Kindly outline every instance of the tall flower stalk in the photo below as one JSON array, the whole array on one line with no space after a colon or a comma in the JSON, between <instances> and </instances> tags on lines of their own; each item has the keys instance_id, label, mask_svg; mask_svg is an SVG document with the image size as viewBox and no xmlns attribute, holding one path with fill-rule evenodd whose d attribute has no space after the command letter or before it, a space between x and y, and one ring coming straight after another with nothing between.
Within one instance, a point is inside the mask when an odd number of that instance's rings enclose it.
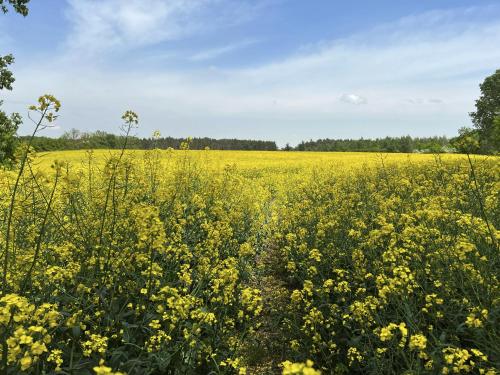
<instances>
[{"instance_id":1,"label":"tall flower stalk","mask_svg":"<svg viewBox=\"0 0 500 375\"><path fill-rule=\"evenodd\" d=\"M61 103L52 95L47 94L39 97L37 105L33 105L29 107L30 111L35 113L38 115L38 119L33 119L30 113L28 116L35 125L33 132L29 138L21 157L20 164L17 176L11 193L10 202L7 214L5 237L5 244L3 258L2 287L0 294L1 297L6 294L8 286L7 281L9 262L9 255L11 235L12 219L18 187L23 174L33 140L36 134L40 131L52 126L58 117L59 116L55 114L60 111Z\"/></svg>"}]
</instances>

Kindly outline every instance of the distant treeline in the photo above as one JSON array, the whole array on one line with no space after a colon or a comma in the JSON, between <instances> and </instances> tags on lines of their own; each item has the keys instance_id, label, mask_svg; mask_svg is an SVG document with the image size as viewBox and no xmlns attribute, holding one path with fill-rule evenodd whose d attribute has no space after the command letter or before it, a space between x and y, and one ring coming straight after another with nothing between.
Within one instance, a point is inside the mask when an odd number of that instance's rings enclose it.
<instances>
[{"instance_id":1,"label":"distant treeline","mask_svg":"<svg viewBox=\"0 0 500 375\"><path fill-rule=\"evenodd\" d=\"M33 141L33 147L38 151L72 150L85 149L114 149L121 148L124 143L124 137L119 135L112 134L101 131L89 133L81 133L75 130L63 134L60 138L40 137L36 137ZM279 149L274 141L227 139L197 138L190 138L189 148L197 150L208 148L216 150L256 150L273 151ZM151 149L155 148L166 149L170 148L177 149L186 139L168 137L148 138L129 137L127 141L127 148L134 149ZM20 137L21 141L29 137Z\"/></svg>"},{"instance_id":2,"label":"distant treeline","mask_svg":"<svg viewBox=\"0 0 500 375\"><path fill-rule=\"evenodd\" d=\"M288 145L282 150L291 151L326 151L349 152L400 152L404 153L419 152L437 153L442 152L453 152L454 148L450 144L450 139L442 137L413 138L409 136L389 137L373 139L324 139L304 141L294 147ZM81 132L73 128L58 138L44 137L35 137L32 143L36 151L72 150L87 149L114 149L121 148L125 140L123 136L100 131L92 132ZM274 141L227 139L214 139L206 138L191 138L189 148L199 150L208 148L215 150L253 150L276 151L278 147ZM155 148L166 149L170 148L179 149L181 145L186 139L167 137L156 137L148 138L128 137L127 147L133 149L151 149ZM28 137L18 137L22 141Z\"/></svg>"},{"instance_id":3,"label":"distant treeline","mask_svg":"<svg viewBox=\"0 0 500 375\"><path fill-rule=\"evenodd\" d=\"M389 137L373 139L322 139L303 142L292 149L298 151L319 151L358 152L399 152L403 153L420 152L438 153L439 152L452 152L453 148L450 145L450 140L445 137L436 137L414 138L407 136L401 137Z\"/></svg>"}]
</instances>

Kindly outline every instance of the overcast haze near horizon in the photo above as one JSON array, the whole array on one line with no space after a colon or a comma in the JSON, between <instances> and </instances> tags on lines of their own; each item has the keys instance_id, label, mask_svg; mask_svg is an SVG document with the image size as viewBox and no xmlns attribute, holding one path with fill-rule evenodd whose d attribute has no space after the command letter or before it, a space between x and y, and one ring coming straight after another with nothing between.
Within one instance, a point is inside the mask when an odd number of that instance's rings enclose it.
<instances>
[{"instance_id":1,"label":"overcast haze near horizon","mask_svg":"<svg viewBox=\"0 0 500 375\"><path fill-rule=\"evenodd\" d=\"M55 137L72 128L88 131L102 130L118 134L121 114L127 109L134 109L141 116L137 136L148 137L158 128L163 136L256 139L275 140L281 145L319 138L358 138L362 137L455 135L459 127L470 125L469 114L479 93L478 84L500 67L500 5L498 1L464 0L361 0L353 2L325 0L310 1L288 0L31 0L29 17L24 18L11 12L0 18L0 56L11 52L16 56L14 92L1 92L5 110L20 112L26 120L26 108L41 94L52 93L62 101L63 107L57 128L44 131L44 135ZM26 134L31 127L28 119L21 127L19 134Z\"/></svg>"}]
</instances>

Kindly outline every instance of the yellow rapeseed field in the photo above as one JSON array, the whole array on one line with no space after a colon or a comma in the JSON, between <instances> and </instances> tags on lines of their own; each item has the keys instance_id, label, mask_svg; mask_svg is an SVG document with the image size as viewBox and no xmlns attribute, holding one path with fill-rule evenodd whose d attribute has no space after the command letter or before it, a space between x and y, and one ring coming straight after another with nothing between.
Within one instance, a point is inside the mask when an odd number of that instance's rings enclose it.
<instances>
[{"instance_id":1,"label":"yellow rapeseed field","mask_svg":"<svg viewBox=\"0 0 500 375\"><path fill-rule=\"evenodd\" d=\"M349 374L498 373L500 359L499 312L500 166L497 158L471 158L461 155L420 155L343 153L190 151L186 143L181 150L76 151L30 154L16 186L16 171L0 171L1 254L3 278L0 302L0 362L6 374Z\"/></svg>"},{"instance_id":2,"label":"yellow rapeseed field","mask_svg":"<svg viewBox=\"0 0 500 375\"><path fill-rule=\"evenodd\" d=\"M342 170L368 166L376 166L384 163L391 164L431 162L436 159L436 155L428 154L373 153L363 152L296 152L274 151L245 151L191 150L189 154L191 158L213 169L218 170L227 166L235 165L241 171L254 171L275 172L281 174L286 173L301 172L307 169L322 167L328 167L335 169ZM73 167L79 168L88 164L88 151L82 150L70 150L72 151L42 152L37 155L37 165L44 169L49 169L55 160L61 160ZM119 154L119 150L92 150L94 162L103 164L110 156ZM158 150L162 164L183 156L183 152L179 150ZM458 154L442 154L437 157L445 161L465 161L467 156ZM141 159L145 156L143 150L127 150L127 154L130 158ZM475 157L481 159L485 157Z\"/></svg>"}]
</instances>

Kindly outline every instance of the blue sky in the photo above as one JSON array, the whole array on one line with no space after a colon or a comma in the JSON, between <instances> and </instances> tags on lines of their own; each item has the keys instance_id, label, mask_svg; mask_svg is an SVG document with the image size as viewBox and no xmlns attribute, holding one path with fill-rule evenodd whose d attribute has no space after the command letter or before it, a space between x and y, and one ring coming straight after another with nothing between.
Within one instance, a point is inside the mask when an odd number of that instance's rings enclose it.
<instances>
[{"instance_id":1,"label":"blue sky","mask_svg":"<svg viewBox=\"0 0 500 375\"><path fill-rule=\"evenodd\" d=\"M67 129L118 131L121 112L129 108L138 112L141 120L138 136L149 136L155 129L174 137L199 136L268 139L295 144L303 139L373 137L391 135L455 135L458 128L470 124L468 116L479 93L478 84L500 67L500 3L496 0L364 0L353 1L313 0L32 0L30 15L25 19L12 13L0 18L0 54L14 53L17 60L14 70L17 78L14 91L1 93L6 109L26 114L26 107L41 94L49 92L61 99L63 108L58 126L45 134L56 137ZM19 133L26 133L30 127L27 122Z\"/></svg>"}]
</instances>

